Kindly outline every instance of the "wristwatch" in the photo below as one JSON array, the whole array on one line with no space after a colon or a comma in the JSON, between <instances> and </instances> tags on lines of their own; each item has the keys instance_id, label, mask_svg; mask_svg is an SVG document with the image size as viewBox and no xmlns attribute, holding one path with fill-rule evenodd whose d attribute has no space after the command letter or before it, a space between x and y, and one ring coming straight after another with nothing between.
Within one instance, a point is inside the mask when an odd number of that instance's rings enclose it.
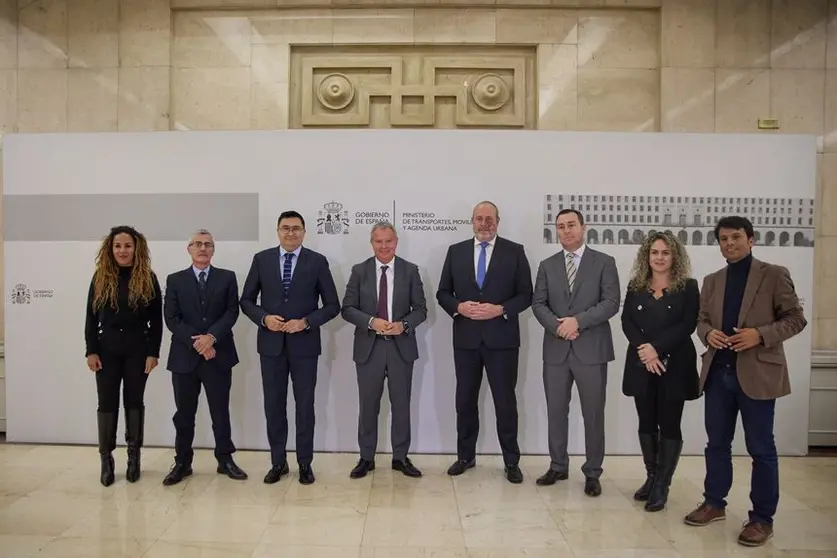
<instances>
[{"instance_id":1,"label":"wristwatch","mask_svg":"<svg viewBox=\"0 0 837 558\"><path fill-rule=\"evenodd\" d=\"M401 322L403 326L404 330L404 334L410 334L411 332L410 326L408 322L406 320L402 320Z\"/></svg>"}]
</instances>

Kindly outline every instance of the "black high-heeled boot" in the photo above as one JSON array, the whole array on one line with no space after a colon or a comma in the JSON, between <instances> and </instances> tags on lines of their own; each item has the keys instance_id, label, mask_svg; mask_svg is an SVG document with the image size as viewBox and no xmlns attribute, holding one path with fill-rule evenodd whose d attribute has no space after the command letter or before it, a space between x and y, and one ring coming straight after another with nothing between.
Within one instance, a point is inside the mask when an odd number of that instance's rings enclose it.
<instances>
[{"instance_id":1,"label":"black high-heeled boot","mask_svg":"<svg viewBox=\"0 0 837 558\"><path fill-rule=\"evenodd\" d=\"M125 435L127 447L127 462L126 479L130 482L136 482L141 477L141 463L140 456L144 433L144 408L126 410L126 433Z\"/></svg>"},{"instance_id":2,"label":"black high-heeled boot","mask_svg":"<svg viewBox=\"0 0 837 558\"><path fill-rule=\"evenodd\" d=\"M112 453L116 446L116 435L118 420L118 413L111 413L97 412L98 436L98 445L101 461L100 483L104 486L109 486L113 484L115 480L115 465Z\"/></svg>"},{"instance_id":3,"label":"black high-heeled boot","mask_svg":"<svg viewBox=\"0 0 837 558\"><path fill-rule=\"evenodd\" d=\"M634 493L634 499L638 501L647 501L655 480L657 464L658 442L658 434L639 433L640 446L646 470L647 477L643 485Z\"/></svg>"},{"instance_id":4,"label":"black high-heeled boot","mask_svg":"<svg viewBox=\"0 0 837 558\"><path fill-rule=\"evenodd\" d=\"M682 440L673 440L661 438L659 443L658 464L655 481L645 506L645 510L649 512L656 512L665 508L671 482L679 460L683 444Z\"/></svg>"}]
</instances>

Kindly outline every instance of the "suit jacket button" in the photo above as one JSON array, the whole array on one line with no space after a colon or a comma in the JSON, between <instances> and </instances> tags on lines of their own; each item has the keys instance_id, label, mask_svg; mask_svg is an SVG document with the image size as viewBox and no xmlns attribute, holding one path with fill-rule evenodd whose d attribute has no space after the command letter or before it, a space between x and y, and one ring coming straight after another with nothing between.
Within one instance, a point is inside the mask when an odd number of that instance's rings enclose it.
<instances>
[{"instance_id":1,"label":"suit jacket button","mask_svg":"<svg viewBox=\"0 0 837 558\"><path fill-rule=\"evenodd\" d=\"M208 318L204 317L203 316L202 321L206 322L204 321L207 321L207 319Z\"/></svg>"}]
</instances>

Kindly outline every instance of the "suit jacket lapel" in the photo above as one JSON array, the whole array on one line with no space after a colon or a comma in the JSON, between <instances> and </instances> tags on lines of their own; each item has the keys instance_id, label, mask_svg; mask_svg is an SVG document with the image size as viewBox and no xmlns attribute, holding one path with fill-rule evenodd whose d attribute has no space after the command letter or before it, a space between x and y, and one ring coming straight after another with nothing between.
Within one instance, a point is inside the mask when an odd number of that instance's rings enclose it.
<instances>
[{"instance_id":1,"label":"suit jacket lapel","mask_svg":"<svg viewBox=\"0 0 837 558\"><path fill-rule=\"evenodd\" d=\"M306 248L302 248L297 259L295 266L293 266L293 271L289 288L289 293L292 291L299 278L301 273L303 273L308 263L308 256ZM281 267L284 263L280 256L280 274L279 272L280 284L282 279L281 271Z\"/></svg>"},{"instance_id":2,"label":"suit jacket lapel","mask_svg":"<svg viewBox=\"0 0 837 558\"><path fill-rule=\"evenodd\" d=\"M463 246L463 252L461 256L464 262L466 262L469 275L471 282L474 287L479 288L476 279L476 269L474 257L475 251L476 250L473 238L471 241Z\"/></svg>"},{"instance_id":3,"label":"suit jacket lapel","mask_svg":"<svg viewBox=\"0 0 837 558\"><path fill-rule=\"evenodd\" d=\"M378 293L377 282L377 262L375 257L371 257L367 262L364 269L364 275L362 282L361 289L366 289L370 290L374 304L370 313L375 316L377 316Z\"/></svg>"},{"instance_id":4,"label":"suit jacket lapel","mask_svg":"<svg viewBox=\"0 0 837 558\"><path fill-rule=\"evenodd\" d=\"M395 273L393 297L393 307L392 311L393 315L399 314L399 309L404 308L409 309L409 288L407 280L405 263L397 256L394 260L394 273ZM394 320L394 316L390 316L391 320Z\"/></svg>"},{"instance_id":5,"label":"suit jacket lapel","mask_svg":"<svg viewBox=\"0 0 837 558\"><path fill-rule=\"evenodd\" d=\"M194 273L194 271L191 266L183 270L185 280L193 294L193 299L196 307L200 310L200 288L198 280Z\"/></svg>"},{"instance_id":6,"label":"suit jacket lapel","mask_svg":"<svg viewBox=\"0 0 837 558\"><path fill-rule=\"evenodd\" d=\"M744 316L746 315L753 303L759 287L764 275L764 266L760 261L753 259L751 264L739 314L737 320L738 328L742 324Z\"/></svg>"},{"instance_id":7,"label":"suit jacket lapel","mask_svg":"<svg viewBox=\"0 0 837 558\"><path fill-rule=\"evenodd\" d=\"M727 273L727 269L724 269L716 274L714 295L711 308L710 315L711 324L719 329L722 327L723 321L723 311L724 297L726 285Z\"/></svg>"}]
</instances>

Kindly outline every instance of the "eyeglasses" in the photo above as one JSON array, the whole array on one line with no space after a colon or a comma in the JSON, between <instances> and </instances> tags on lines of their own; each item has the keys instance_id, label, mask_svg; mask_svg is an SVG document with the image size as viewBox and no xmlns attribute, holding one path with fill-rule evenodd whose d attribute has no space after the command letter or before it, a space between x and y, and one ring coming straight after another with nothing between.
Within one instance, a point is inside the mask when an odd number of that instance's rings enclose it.
<instances>
[{"instance_id":1,"label":"eyeglasses","mask_svg":"<svg viewBox=\"0 0 837 558\"><path fill-rule=\"evenodd\" d=\"M190 244L190 246L194 246L199 249L202 248L210 249L214 247L214 243L210 242L194 241Z\"/></svg>"},{"instance_id":2,"label":"eyeglasses","mask_svg":"<svg viewBox=\"0 0 837 558\"><path fill-rule=\"evenodd\" d=\"M279 227L280 232L284 233L285 234L292 232L296 234L297 234L301 233L304 229L303 227L299 226L295 226L291 227L287 226L281 226L283 227Z\"/></svg>"}]
</instances>

